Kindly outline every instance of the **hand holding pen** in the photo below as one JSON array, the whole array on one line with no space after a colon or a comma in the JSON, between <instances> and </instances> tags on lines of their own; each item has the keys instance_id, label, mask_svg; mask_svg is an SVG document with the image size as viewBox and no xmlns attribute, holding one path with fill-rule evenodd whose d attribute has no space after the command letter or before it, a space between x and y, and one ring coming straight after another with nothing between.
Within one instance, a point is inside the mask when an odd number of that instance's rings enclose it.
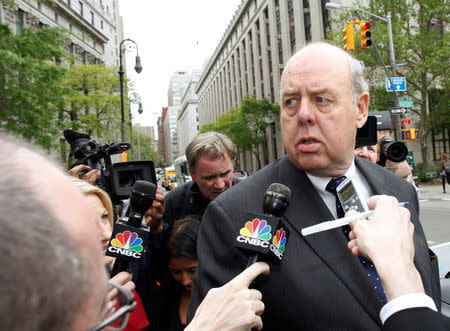
<instances>
[{"instance_id":1,"label":"hand holding pen","mask_svg":"<svg viewBox=\"0 0 450 331\"><path fill-rule=\"evenodd\" d=\"M347 225L351 222L363 218L367 218L371 216L376 210L370 210L365 212L356 214L342 218L330 221L326 221L309 227L303 228L301 231L302 235L304 236L324 231L340 227ZM397 204L400 207L405 207L409 202L402 202Z\"/></svg>"}]
</instances>

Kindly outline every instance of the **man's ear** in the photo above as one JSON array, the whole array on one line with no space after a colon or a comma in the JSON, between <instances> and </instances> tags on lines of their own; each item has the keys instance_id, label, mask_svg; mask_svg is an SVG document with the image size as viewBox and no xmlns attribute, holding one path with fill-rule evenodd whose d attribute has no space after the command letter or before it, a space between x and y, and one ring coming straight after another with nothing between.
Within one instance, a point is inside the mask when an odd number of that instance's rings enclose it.
<instances>
[{"instance_id":1,"label":"man's ear","mask_svg":"<svg viewBox=\"0 0 450 331\"><path fill-rule=\"evenodd\" d=\"M192 171L190 167L188 169L191 176L192 181L195 182L196 182L196 178L193 171Z\"/></svg>"},{"instance_id":2,"label":"man's ear","mask_svg":"<svg viewBox=\"0 0 450 331\"><path fill-rule=\"evenodd\" d=\"M357 128L361 128L366 122L368 117L368 110L370 98L370 96L368 92L364 92L359 95L357 103L357 112L358 110L357 119Z\"/></svg>"}]
</instances>

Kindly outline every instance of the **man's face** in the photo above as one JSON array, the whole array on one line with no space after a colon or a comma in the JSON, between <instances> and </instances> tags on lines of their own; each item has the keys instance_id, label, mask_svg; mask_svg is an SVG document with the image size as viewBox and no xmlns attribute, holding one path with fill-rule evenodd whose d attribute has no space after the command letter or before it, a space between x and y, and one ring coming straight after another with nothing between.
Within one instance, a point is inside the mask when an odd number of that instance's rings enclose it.
<instances>
[{"instance_id":1,"label":"man's face","mask_svg":"<svg viewBox=\"0 0 450 331\"><path fill-rule=\"evenodd\" d=\"M233 171L233 164L228 152L223 156L214 159L205 154L199 157L195 166L195 170L189 168L193 182L196 182L203 196L207 199L211 201L213 200L232 185Z\"/></svg>"},{"instance_id":2,"label":"man's face","mask_svg":"<svg viewBox=\"0 0 450 331\"><path fill-rule=\"evenodd\" d=\"M357 128L361 127L366 122L369 97L368 93L364 93L359 96L356 105L352 99L352 90L349 66L341 54L336 53L333 49L316 46L303 51L288 64L282 77L281 86L281 126L284 145L291 162L297 167L314 175L325 177L333 177L344 173L352 163Z\"/></svg>"},{"instance_id":3,"label":"man's face","mask_svg":"<svg viewBox=\"0 0 450 331\"><path fill-rule=\"evenodd\" d=\"M374 163L378 162L377 161L377 145L373 145L371 146L364 146L356 148L354 152L356 156L358 156L366 159Z\"/></svg>"}]
</instances>

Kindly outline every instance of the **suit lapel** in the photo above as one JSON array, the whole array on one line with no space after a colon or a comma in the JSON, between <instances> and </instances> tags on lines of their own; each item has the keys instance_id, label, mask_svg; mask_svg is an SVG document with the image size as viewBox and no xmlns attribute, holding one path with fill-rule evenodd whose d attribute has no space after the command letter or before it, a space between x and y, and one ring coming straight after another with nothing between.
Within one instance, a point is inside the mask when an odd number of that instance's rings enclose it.
<instances>
[{"instance_id":1,"label":"suit lapel","mask_svg":"<svg viewBox=\"0 0 450 331\"><path fill-rule=\"evenodd\" d=\"M379 312L382 306L377 293L365 272L359 260L351 254L347 247L347 239L340 228L326 231L304 237L300 234L302 228L328 220L332 220L333 216L304 172L298 169L286 158L283 167L284 171L280 173L281 181L287 184L291 190L291 200L296 202L290 204L284 216L287 221L294 229L301 240L305 240L307 243L341 281L376 323L380 325L379 316Z\"/></svg>"}]
</instances>

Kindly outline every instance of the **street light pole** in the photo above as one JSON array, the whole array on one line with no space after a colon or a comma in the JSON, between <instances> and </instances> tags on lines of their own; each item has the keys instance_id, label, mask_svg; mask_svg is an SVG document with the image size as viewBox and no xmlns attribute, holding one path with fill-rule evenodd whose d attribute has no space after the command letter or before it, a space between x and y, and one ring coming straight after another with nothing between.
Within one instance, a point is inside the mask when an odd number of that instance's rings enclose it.
<instances>
[{"instance_id":1,"label":"street light pole","mask_svg":"<svg viewBox=\"0 0 450 331\"><path fill-rule=\"evenodd\" d=\"M138 158L139 162L141 160L140 147L140 138L139 129L138 131L138 141L137 139L138 147ZM139 106L138 110L139 114L142 114L143 110L141 101L140 103L139 101Z\"/></svg>"},{"instance_id":2,"label":"street light pole","mask_svg":"<svg viewBox=\"0 0 450 331\"><path fill-rule=\"evenodd\" d=\"M134 144L133 140L132 127L132 118L131 103L138 103L139 107L138 111L142 114L142 107L141 98L137 93L133 92L129 97L128 101L129 107L129 119L130 133L131 153L131 159L134 160L134 149L133 144ZM138 133L138 137L139 139L139 135Z\"/></svg>"},{"instance_id":3,"label":"street light pole","mask_svg":"<svg viewBox=\"0 0 450 331\"><path fill-rule=\"evenodd\" d=\"M121 134L122 142L125 142L125 116L124 111L125 113L124 104L124 86L123 88L124 80L123 59L123 54L126 50L131 52L130 45L123 44L126 42L130 42L134 44L136 48L135 68L134 68L137 73L139 73L143 70L138 52L138 48L137 43L128 38L121 41L119 48L119 71L118 71L120 82L120 86L121 108ZM122 49L122 44L124 46Z\"/></svg>"}]
</instances>

